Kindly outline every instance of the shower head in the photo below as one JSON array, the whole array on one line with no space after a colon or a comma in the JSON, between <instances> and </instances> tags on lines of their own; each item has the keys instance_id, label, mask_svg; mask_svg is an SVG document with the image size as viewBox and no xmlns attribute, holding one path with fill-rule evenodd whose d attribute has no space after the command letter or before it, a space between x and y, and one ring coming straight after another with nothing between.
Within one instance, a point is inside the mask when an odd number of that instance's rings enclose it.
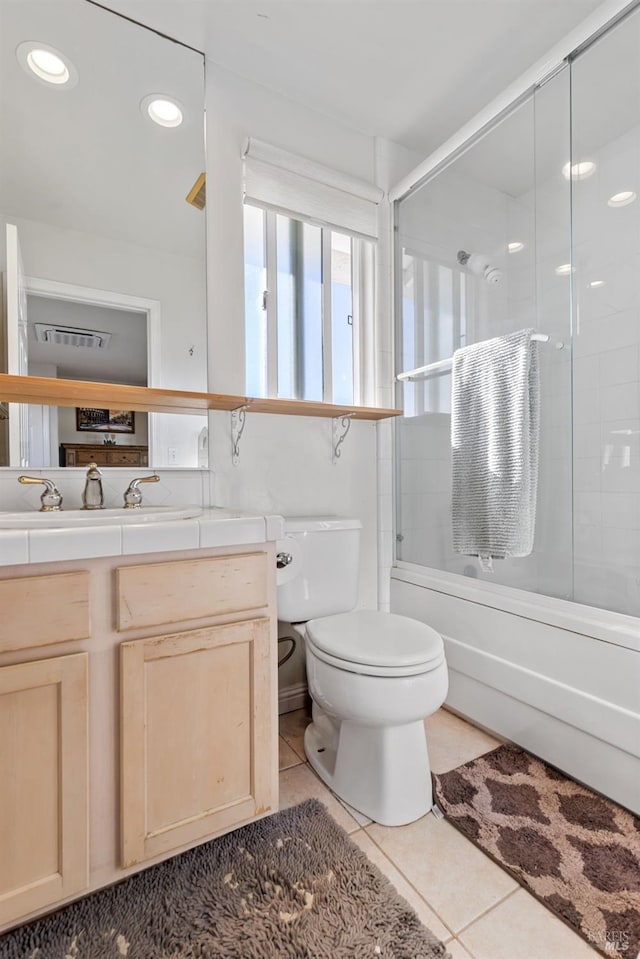
<instances>
[{"instance_id":1,"label":"shower head","mask_svg":"<svg viewBox=\"0 0 640 959\"><path fill-rule=\"evenodd\" d=\"M473 274L483 277L491 286L499 283L502 278L503 274L501 270L491 265L489 258L485 253L469 253L463 250L459 250L457 254L457 259L461 266L466 266Z\"/></svg>"}]
</instances>

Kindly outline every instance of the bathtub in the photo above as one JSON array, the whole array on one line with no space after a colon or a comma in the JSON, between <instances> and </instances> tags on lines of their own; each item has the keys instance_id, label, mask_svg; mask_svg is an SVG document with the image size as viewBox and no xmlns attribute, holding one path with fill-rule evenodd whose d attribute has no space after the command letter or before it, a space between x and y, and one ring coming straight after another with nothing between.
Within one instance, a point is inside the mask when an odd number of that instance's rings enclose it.
<instances>
[{"instance_id":1,"label":"bathtub","mask_svg":"<svg viewBox=\"0 0 640 959\"><path fill-rule=\"evenodd\" d=\"M419 619L435 628L443 635L451 684L446 704L475 723L523 747L587 785L640 815L640 619L403 563L391 570L391 611Z\"/></svg>"}]
</instances>

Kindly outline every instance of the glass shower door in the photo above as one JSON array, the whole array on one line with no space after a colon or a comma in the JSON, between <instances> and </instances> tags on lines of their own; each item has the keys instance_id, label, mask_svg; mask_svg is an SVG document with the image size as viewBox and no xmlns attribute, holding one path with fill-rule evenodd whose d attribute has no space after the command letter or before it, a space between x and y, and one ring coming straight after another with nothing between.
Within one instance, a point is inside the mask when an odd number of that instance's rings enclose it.
<instances>
[{"instance_id":1,"label":"glass shower door","mask_svg":"<svg viewBox=\"0 0 640 959\"><path fill-rule=\"evenodd\" d=\"M640 199L640 14L637 10L585 50L572 64L572 145L573 267L575 365L574 369L575 585L575 600L639 617L640 613Z\"/></svg>"},{"instance_id":2,"label":"glass shower door","mask_svg":"<svg viewBox=\"0 0 640 959\"><path fill-rule=\"evenodd\" d=\"M569 70L563 70L461 153L445 168L398 203L397 297L399 373L421 370L400 385L398 401L406 415L396 423L397 559L402 562L565 598L572 596L571 366L570 291L570 187L561 170L569 156ZM476 557L455 552L452 542L451 449L451 357L457 348L530 327L549 337L540 347L540 443L535 544L530 556L495 560L491 573L482 569Z\"/></svg>"}]
</instances>

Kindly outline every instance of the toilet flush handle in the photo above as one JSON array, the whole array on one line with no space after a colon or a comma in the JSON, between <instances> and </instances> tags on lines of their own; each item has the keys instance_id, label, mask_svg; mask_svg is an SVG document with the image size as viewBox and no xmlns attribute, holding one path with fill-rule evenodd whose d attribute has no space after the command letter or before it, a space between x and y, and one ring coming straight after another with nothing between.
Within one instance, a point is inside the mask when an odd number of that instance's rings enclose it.
<instances>
[{"instance_id":1,"label":"toilet flush handle","mask_svg":"<svg viewBox=\"0 0 640 959\"><path fill-rule=\"evenodd\" d=\"M282 569L290 565L293 561L293 554L286 552L278 552L276 557L276 561L277 569Z\"/></svg>"}]
</instances>

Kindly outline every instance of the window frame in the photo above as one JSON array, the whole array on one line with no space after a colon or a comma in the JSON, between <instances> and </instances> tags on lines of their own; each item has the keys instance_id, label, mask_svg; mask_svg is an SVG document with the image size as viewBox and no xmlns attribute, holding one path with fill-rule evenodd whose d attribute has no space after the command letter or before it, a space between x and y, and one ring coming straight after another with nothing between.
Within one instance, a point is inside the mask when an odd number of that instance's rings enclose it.
<instances>
[{"instance_id":1,"label":"window frame","mask_svg":"<svg viewBox=\"0 0 640 959\"><path fill-rule=\"evenodd\" d=\"M323 356L322 368L323 396L309 402L322 402L336 405L333 395L334 383L332 277L332 233L349 236L351 245L351 288L352 368L353 398L345 406L363 406L373 372L368 370L368 344L373 342L375 318L375 290L377 263L375 238L356 234L349 230L250 199L243 202L243 224L245 206L261 210L263 217L263 233L266 288L263 292L262 307L265 317L266 336L265 379L265 398L288 398L305 401L298 397L278 393L278 299L277 216L283 216L321 229L321 245L322 285L321 296ZM245 376L247 351L245 347ZM245 314L245 337L247 331Z\"/></svg>"}]
</instances>

